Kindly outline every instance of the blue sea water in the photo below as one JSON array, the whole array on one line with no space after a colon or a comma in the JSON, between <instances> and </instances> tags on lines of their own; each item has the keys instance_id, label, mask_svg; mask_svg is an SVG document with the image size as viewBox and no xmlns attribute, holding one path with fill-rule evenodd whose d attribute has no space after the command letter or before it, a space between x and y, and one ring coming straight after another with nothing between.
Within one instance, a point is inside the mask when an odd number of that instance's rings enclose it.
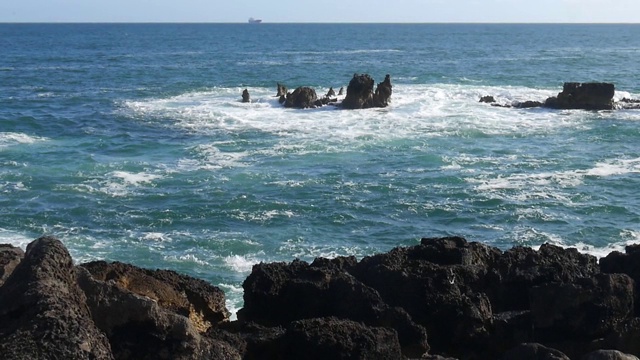
<instances>
[{"instance_id":1,"label":"blue sea water","mask_svg":"<svg viewBox=\"0 0 640 360\"><path fill-rule=\"evenodd\" d=\"M640 25L381 24L0 24L0 242L22 246L45 233L62 239L77 263L98 259L125 261L144 267L173 269L208 281L226 290L232 312L242 306L242 282L255 263L343 255L363 256L417 243L421 237L458 235L505 249L518 245L536 247L546 242L602 255L640 240L640 110L599 111L556 111L541 109L504 109L477 102L481 95L493 95L500 103L544 99L559 92L564 81L604 81L616 83L616 98L640 98ZM390 73L394 89L390 108L346 112L332 107L301 110L283 109L274 97L278 81L290 87L312 86L321 94L347 85L354 73L368 73L378 82ZM253 102L240 103L241 91L247 87Z\"/></svg>"}]
</instances>

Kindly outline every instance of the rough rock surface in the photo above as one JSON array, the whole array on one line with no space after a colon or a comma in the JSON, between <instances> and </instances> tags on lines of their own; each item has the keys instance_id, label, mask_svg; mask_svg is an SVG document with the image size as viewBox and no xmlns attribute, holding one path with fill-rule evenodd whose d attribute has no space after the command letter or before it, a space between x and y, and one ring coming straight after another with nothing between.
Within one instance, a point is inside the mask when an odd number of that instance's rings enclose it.
<instances>
[{"instance_id":1,"label":"rough rock surface","mask_svg":"<svg viewBox=\"0 0 640 360\"><path fill-rule=\"evenodd\" d=\"M318 98L315 90L309 87L298 87L291 93L287 93L284 102L284 106L288 108L296 108L300 109L309 108L313 108L318 106L317 102Z\"/></svg>"},{"instance_id":2,"label":"rough rock surface","mask_svg":"<svg viewBox=\"0 0 640 360\"><path fill-rule=\"evenodd\" d=\"M318 360L333 359L349 359L372 360L399 359L403 358L397 336L394 330L382 327L371 327L355 321L333 318L316 318L300 320L293 322L288 327L283 340L285 347L283 359L295 360L300 359Z\"/></svg>"},{"instance_id":3,"label":"rough rock surface","mask_svg":"<svg viewBox=\"0 0 640 360\"><path fill-rule=\"evenodd\" d=\"M8 278L15 268L17 266L24 256L24 251L21 249L8 244L0 244L0 287L4 282Z\"/></svg>"},{"instance_id":4,"label":"rough rock surface","mask_svg":"<svg viewBox=\"0 0 640 360\"><path fill-rule=\"evenodd\" d=\"M198 325L202 326L202 318L191 321L188 316L179 314L182 304L173 307L169 299L180 301L176 294L151 277L145 277L151 283L144 288L153 290L147 292L147 296L139 295L122 286L124 276L106 282L94 279L84 267L78 267L79 282L87 297L87 301L96 324L109 338L114 357L120 359L240 359L239 353L227 343L208 338L201 335L207 329L199 329ZM135 275L130 277L135 283ZM157 296L165 291L164 296ZM137 286L142 285L138 281ZM130 288L134 287L126 283Z\"/></svg>"},{"instance_id":5,"label":"rough rock surface","mask_svg":"<svg viewBox=\"0 0 640 360\"><path fill-rule=\"evenodd\" d=\"M0 246L0 267L8 277L0 287L0 354L6 359L272 359L316 358L393 359L411 358L436 359L633 359L640 354L640 319L636 314L639 246L628 246L625 254L615 252L597 262L595 257L545 243L538 250L517 246L506 251L457 237L423 238L419 245L399 248L358 261L355 257L319 258L310 263L297 260L290 263L256 264L244 283L245 308L238 313L238 321L229 321L222 291L210 284L171 271L142 269L127 264L98 261L74 267L66 249L57 239L41 238L29 245L24 256L12 247Z\"/></svg>"},{"instance_id":6,"label":"rough rock surface","mask_svg":"<svg viewBox=\"0 0 640 360\"><path fill-rule=\"evenodd\" d=\"M29 244L24 257L0 289L0 353L3 359L112 359L110 347L106 337L93 323L85 298L76 281L76 273L69 253L59 240L49 237L42 237Z\"/></svg>"},{"instance_id":7,"label":"rough rock surface","mask_svg":"<svg viewBox=\"0 0 640 360\"><path fill-rule=\"evenodd\" d=\"M523 343L506 352L502 359L505 360L571 360L566 355L559 351L545 346L538 343Z\"/></svg>"},{"instance_id":8,"label":"rough rock surface","mask_svg":"<svg viewBox=\"0 0 640 360\"><path fill-rule=\"evenodd\" d=\"M610 110L614 108L613 97L615 93L615 84L598 82L589 83L565 82L562 91L555 97L550 97L545 102L543 106L556 109L574 109L597 110Z\"/></svg>"},{"instance_id":9,"label":"rough rock surface","mask_svg":"<svg viewBox=\"0 0 640 360\"><path fill-rule=\"evenodd\" d=\"M341 105L343 109L363 109L375 107L387 107L392 93L392 86L390 80L390 76L386 75L385 80L379 84L374 93L374 80L367 74L354 74L347 88L347 93Z\"/></svg>"},{"instance_id":10,"label":"rough rock surface","mask_svg":"<svg viewBox=\"0 0 640 360\"><path fill-rule=\"evenodd\" d=\"M109 263L102 261L97 261L79 265L89 271L94 279L104 282L109 282L122 289L150 299L169 311L187 317L195 325L199 332L204 332L211 326L228 321L230 314L226 308L225 301L225 294L218 288L204 281L183 275L167 270L156 270L142 269L131 265L118 262Z\"/></svg>"}]
</instances>

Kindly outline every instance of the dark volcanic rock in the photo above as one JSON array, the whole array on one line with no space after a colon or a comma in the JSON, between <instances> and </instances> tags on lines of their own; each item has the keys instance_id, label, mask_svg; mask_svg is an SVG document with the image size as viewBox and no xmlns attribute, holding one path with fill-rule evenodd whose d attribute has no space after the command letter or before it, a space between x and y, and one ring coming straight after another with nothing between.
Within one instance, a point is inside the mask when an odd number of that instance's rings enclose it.
<instances>
[{"instance_id":1,"label":"dark volcanic rock","mask_svg":"<svg viewBox=\"0 0 640 360\"><path fill-rule=\"evenodd\" d=\"M607 273L623 273L629 275L634 280L636 284L640 284L640 246L637 245L626 246L624 254L617 251L612 252L605 257L601 258L599 263L602 272ZM635 306L635 313L640 315L640 299L638 298L638 294L636 291Z\"/></svg>"},{"instance_id":2,"label":"dark volcanic rock","mask_svg":"<svg viewBox=\"0 0 640 360\"><path fill-rule=\"evenodd\" d=\"M333 88L331 86L330 88L325 96L325 97L329 98L330 97L335 97L336 95L336 94Z\"/></svg>"},{"instance_id":3,"label":"dark volcanic rock","mask_svg":"<svg viewBox=\"0 0 640 360\"><path fill-rule=\"evenodd\" d=\"M524 343L506 352L502 359L505 360L571 360L565 354L558 350L546 347L546 346L536 343Z\"/></svg>"},{"instance_id":4,"label":"dark volcanic rock","mask_svg":"<svg viewBox=\"0 0 640 360\"><path fill-rule=\"evenodd\" d=\"M495 103L496 101L494 97L492 96L486 95L488 96L482 96L479 101L479 102L484 103Z\"/></svg>"},{"instance_id":5,"label":"dark volcanic rock","mask_svg":"<svg viewBox=\"0 0 640 360\"><path fill-rule=\"evenodd\" d=\"M396 332L388 328L367 326L354 321L334 318L317 318L295 321L289 326L283 340L285 349L283 359L315 359L319 360L332 359L359 359L364 360L403 359Z\"/></svg>"},{"instance_id":6,"label":"dark volcanic rock","mask_svg":"<svg viewBox=\"0 0 640 360\"><path fill-rule=\"evenodd\" d=\"M574 109L597 110L610 110L614 108L613 99L615 92L614 84L597 82L591 83L586 83L566 82L563 87L563 91L555 97L551 97L546 100L544 106L556 109Z\"/></svg>"},{"instance_id":7,"label":"dark volcanic rock","mask_svg":"<svg viewBox=\"0 0 640 360\"><path fill-rule=\"evenodd\" d=\"M628 354L626 354L616 350L598 350L587 354L580 359L583 360L638 360L638 357Z\"/></svg>"},{"instance_id":8,"label":"dark volcanic rock","mask_svg":"<svg viewBox=\"0 0 640 360\"><path fill-rule=\"evenodd\" d=\"M94 279L84 267L78 267L79 282L87 297L87 301L96 324L108 336L114 356L119 359L240 359L238 352L227 343L209 338L201 335L202 318L192 320L169 309L179 310L179 306L172 306L166 303L169 298L178 299L167 289L157 289L158 283L148 276L152 283L148 288L156 288L148 293L151 297L135 294L122 285L122 277L117 280L113 279L106 282ZM170 292L159 300L157 294L164 291ZM133 275L131 280L136 281Z\"/></svg>"},{"instance_id":9,"label":"dark volcanic rock","mask_svg":"<svg viewBox=\"0 0 640 360\"><path fill-rule=\"evenodd\" d=\"M8 278L15 268L20 262L24 256L24 252L19 248L11 245L5 244L0 244L0 287L4 282Z\"/></svg>"},{"instance_id":10,"label":"dark volcanic rock","mask_svg":"<svg viewBox=\"0 0 640 360\"><path fill-rule=\"evenodd\" d=\"M242 102L244 103L248 103L252 100L250 100L250 95L247 89L244 89L242 93Z\"/></svg>"},{"instance_id":11,"label":"dark volcanic rock","mask_svg":"<svg viewBox=\"0 0 640 360\"><path fill-rule=\"evenodd\" d=\"M392 92L392 87L389 75L386 75L385 80L377 85L375 92L373 88L375 83L373 79L367 74L359 75L355 73L347 88L347 93L342 103L342 107L346 109L363 109L375 107L384 107L388 106Z\"/></svg>"},{"instance_id":12,"label":"dark volcanic rock","mask_svg":"<svg viewBox=\"0 0 640 360\"><path fill-rule=\"evenodd\" d=\"M379 293L363 284L351 275L335 267L323 267L318 264L312 265L302 261L294 261L289 264L282 263L262 264L255 265L252 272L244 283L244 308L237 313L240 321L252 321L269 326L285 325L293 321L311 318L336 317L365 323L369 326L382 326L396 329L404 353L408 356L419 356L428 351L426 332L421 326L415 324L404 310L391 308L381 300Z\"/></svg>"},{"instance_id":13,"label":"dark volcanic rock","mask_svg":"<svg viewBox=\"0 0 640 360\"><path fill-rule=\"evenodd\" d=\"M369 286L379 291L384 301L390 305L404 308L416 322L426 327L429 335L429 343L433 351L438 354L443 353L456 356L477 348L485 348L493 318L491 304L482 287L485 281L485 276L500 254L499 250L477 243L467 243L463 238L451 237L452 238L423 239L420 246L393 249L389 253L366 257L360 262L354 271L355 276Z\"/></svg>"},{"instance_id":14,"label":"dark volcanic rock","mask_svg":"<svg viewBox=\"0 0 640 360\"><path fill-rule=\"evenodd\" d=\"M533 287L530 291L532 320L539 340L551 341L574 340L582 339L586 341L602 337L614 331L617 325L631 318L633 314L633 281L626 274L600 274L590 278L577 279L571 283L549 283Z\"/></svg>"},{"instance_id":15,"label":"dark volcanic rock","mask_svg":"<svg viewBox=\"0 0 640 360\"><path fill-rule=\"evenodd\" d=\"M284 106L288 108L296 108L301 109L308 108L317 107L316 102L318 98L315 90L309 87L297 87L293 93L287 93L284 103Z\"/></svg>"},{"instance_id":16,"label":"dark volcanic rock","mask_svg":"<svg viewBox=\"0 0 640 360\"><path fill-rule=\"evenodd\" d=\"M540 107L544 105L542 102L536 101L526 101L522 102L516 102L512 104L512 107L517 108L531 108Z\"/></svg>"},{"instance_id":17,"label":"dark volcanic rock","mask_svg":"<svg viewBox=\"0 0 640 360\"><path fill-rule=\"evenodd\" d=\"M375 82L368 74L361 74L363 75L354 74L354 75L347 87L347 93L345 98L342 103L342 107L346 109L363 109L372 107L373 103L374 86Z\"/></svg>"},{"instance_id":18,"label":"dark volcanic rock","mask_svg":"<svg viewBox=\"0 0 640 360\"><path fill-rule=\"evenodd\" d=\"M189 318L196 328L201 332L205 332L210 327L228 321L230 314L226 308L224 291L202 280L179 274L173 271L141 269L132 265L117 262L109 263L102 261L96 261L79 265L89 271L94 279L104 282L110 282L120 288L141 296L147 297L157 303L161 307L169 311Z\"/></svg>"},{"instance_id":19,"label":"dark volcanic rock","mask_svg":"<svg viewBox=\"0 0 640 360\"><path fill-rule=\"evenodd\" d=\"M277 83L277 92L276 97L286 96L287 92L287 87L279 83Z\"/></svg>"},{"instance_id":20,"label":"dark volcanic rock","mask_svg":"<svg viewBox=\"0 0 640 360\"><path fill-rule=\"evenodd\" d=\"M86 298L76 281L76 272L69 254L60 241L50 237L42 237L29 244L24 257L0 289L0 353L3 359L112 359L110 347L106 337L95 325L86 304Z\"/></svg>"},{"instance_id":21,"label":"dark volcanic rock","mask_svg":"<svg viewBox=\"0 0 640 360\"><path fill-rule=\"evenodd\" d=\"M377 85L375 92L373 96L373 107L380 107L378 108L387 107L389 104L392 93L392 87L390 79L390 75L387 74L385 77L385 80Z\"/></svg>"},{"instance_id":22,"label":"dark volcanic rock","mask_svg":"<svg viewBox=\"0 0 640 360\"><path fill-rule=\"evenodd\" d=\"M579 253L575 248L567 249L548 244L543 244L538 251L525 247L515 247L505 252L496 262L487 280L490 285L488 291L495 312L528 310L530 306L529 299L529 289L534 286L549 282L570 283L580 278L592 277L600 272L597 262L597 258L593 256Z\"/></svg>"}]
</instances>

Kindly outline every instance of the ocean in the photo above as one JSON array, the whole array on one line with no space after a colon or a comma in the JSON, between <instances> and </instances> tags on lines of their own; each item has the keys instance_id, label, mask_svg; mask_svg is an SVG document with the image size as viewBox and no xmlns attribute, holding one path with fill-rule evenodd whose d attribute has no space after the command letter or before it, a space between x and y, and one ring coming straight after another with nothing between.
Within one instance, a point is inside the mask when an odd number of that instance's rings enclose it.
<instances>
[{"instance_id":1,"label":"ocean","mask_svg":"<svg viewBox=\"0 0 640 360\"><path fill-rule=\"evenodd\" d=\"M565 81L604 81L616 84L616 98L640 98L640 25L460 24L266 24L0 24L0 242L22 246L42 235L54 235L63 241L77 263L100 259L126 262L143 267L170 269L209 281L225 290L232 313L242 307L242 283L255 263L353 255L357 258L419 243L420 238L456 235L504 249L550 243L601 256L640 240L640 110L597 111L499 108L478 101L481 96L492 95L501 103L543 99L557 94ZM306 110L284 109L275 98L277 84L314 87L319 94L346 86L354 73L368 73L379 83L389 73L394 88L390 107L382 109L341 110L331 106ZM252 103L240 103L243 89L250 91Z\"/></svg>"}]
</instances>

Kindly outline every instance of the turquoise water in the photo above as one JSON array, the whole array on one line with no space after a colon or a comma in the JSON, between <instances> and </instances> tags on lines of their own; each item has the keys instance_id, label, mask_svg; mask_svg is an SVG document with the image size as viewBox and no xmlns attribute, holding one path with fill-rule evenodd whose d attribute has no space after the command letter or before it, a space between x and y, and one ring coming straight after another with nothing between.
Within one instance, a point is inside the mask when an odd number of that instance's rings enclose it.
<instances>
[{"instance_id":1,"label":"turquoise water","mask_svg":"<svg viewBox=\"0 0 640 360\"><path fill-rule=\"evenodd\" d=\"M501 102L542 100L559 92L564 81L606 81L616 83L616 98L640 96L640 25L491 25L261 24L0 24L0 188L0 241L25 246L30 240L47 233L61 238L77 262L101 259L125 261L141 266L174 269L209 281L227 291L231 311L241 306L241 284L255 262L309 260L317 256L366 255L416 243L424 236L459 235L505 249L515 245L536 246L548 242L600 255L640 240L640 110L594 112L496 108L477 102L481 95L493 95ZM346 86L353 73L369 73L378 82L390 73L394 89L390 108L347 112L330 107L302 110L282 109L275 99L276 83L315 87L319 93ZM240 104L240 93L247 87L254 101Z\"/></svg>"}]
</instances>

